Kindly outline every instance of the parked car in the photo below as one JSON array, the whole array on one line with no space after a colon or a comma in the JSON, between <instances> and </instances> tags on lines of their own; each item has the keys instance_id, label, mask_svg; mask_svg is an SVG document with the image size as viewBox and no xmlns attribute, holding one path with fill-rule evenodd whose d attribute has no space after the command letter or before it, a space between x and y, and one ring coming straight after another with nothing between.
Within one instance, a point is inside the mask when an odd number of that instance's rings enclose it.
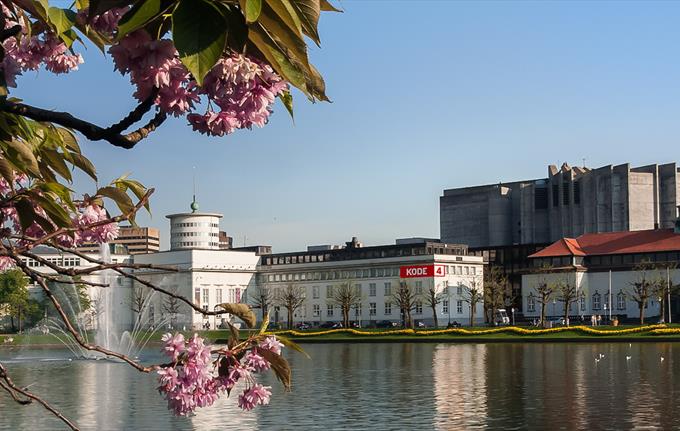
<instances>
[{"instance_id":1,"label":"parked car","mask_svg":"<svg viewBox=\"0 0 680 431\"><path fill-rule=\"evenodd\" d=\"M461 327L461 324L454 320L453 322L450 322L447 324L447 328L452 328Z\"/></svg>"},{"instance_id":2,"label":"parked car","mask_svg":"<svg viewBox=\"0 0 680 431\"><path fill-rule=\"evenodd\" d=\"M397 324L398 323L387 320L381 320L383 321L378 321L375 325L376 328L391 328L397 326Z\"/></svg>"},{"instance_id":3,"label":"parked car","mask_svg":"<svg viewBox=\"0 0 680 431\"><path fill-rule=\"evenodd\" d=\"M330 322L324 322L318 326L320 327L318 328L331 329L342 328L342 323L338 322L332 322L328 321Z\"/></svg>"},{"instance_id":4,"label":"parked car","mask_svg":"<svg viewBox=\"0 0 680 431\"><path fill-rule=\"evenodd\" d=\"M296 327L297 329L302 330L307 330L311 328L311 327L308 323L304 322L300 322Z\"/></svg>"}]
</instances>

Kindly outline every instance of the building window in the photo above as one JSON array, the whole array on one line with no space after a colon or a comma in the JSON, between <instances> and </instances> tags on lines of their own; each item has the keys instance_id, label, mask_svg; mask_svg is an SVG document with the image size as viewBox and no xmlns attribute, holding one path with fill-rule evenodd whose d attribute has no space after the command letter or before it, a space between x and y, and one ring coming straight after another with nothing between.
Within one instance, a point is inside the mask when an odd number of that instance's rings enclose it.
<instances>
[{"instance_id":1,"label":"building window","mask_svg":"<svg viewBox=\"0 0 680 431\"><path fill-rule=\"evenodd\" d=\"M548 205L548 201L547 188L543 187L538 187L538 185L535 189L534 200L534 205L536 210L547 209Z\"/></svg>"},{"instance_id":2,"label":"building window","mask_svg":"<svg viewBox=\"0 0 680 431\"><path fill-rule=\"evenodd\" d=\"M202 301L204 304L208 304L209 302L209 290L207 289L203 289L203 296Z\"/></svg>"},{"instance_id":3,"label":"building window","mask_svg":"<svg viewBox=\"0 0 680 431\"><path fill-rule=\"evenodd\" d=\"M582 293L579 301L580 303L580 308L581 312L585 312L586 310L586 299L585 294Z\"/></svg>"},{"instance_id":4,"label":"building window","mask_svg":"<svg viewBox=\"0 0 680 431\"><path fill-rule=\"evenodd\" d=\"M333 296L333 286L331 285L327 285L326 288L326 298L332 298Z\"/></svg>"},{"instance_id":5,"label":"building window","mask_svg":"<svg viewBox=\"0 0 680 431\"><path fill-rule=\"evenodd\" d=\"M220 288L216 290L216 302L217 304L221 304L223 302L222 299L222 289Z\"/></svg>"},{"instance_id":6,"label":"building window","mask_svg":"<svg viewBox=\"0 0 680 431\"><path fill-rule=\"evenodd\" d=\"M313 299L319 299L319 288L318 286L314 286L313 289Z\"/></svg>"},{"instance_id":7,"label":"building window","mask_svg":"<svg viewBox=\"0 0 680 431\"><path fill-rule=\"evenodd\" d=\"M385 282L384 285L384 296L386 296L386 297L391 295L391 282Z\"/></svg>"},{"instance_id":8,"label":"building window","mask_svg":"<svg viewBox=\"0 0 680 431\"><path fill-rule=\"evenodd\" d=\"M600 294L596 292L596 293L592 295L592 309L595 310L600 310L601 308L601 296Z\"/></svg>"},{"instance_id":9,"label":"building window","mask_svg":"<svg viewBox=\"0 0 680 431\"><path fill-rule=\"evenodd\" d=\"M626 308L626 298L624 293L623 292L619 292L617 295L617 309L620 310L625 310Z\"/></svg>"},{"instance_id":10,"label":"building window","mask_svg":"<svg viewBox=\"0 0 680 431\"><path fill-rule=\"evenodd\" d=\"M457 295L462 295L463 291L463 289L461 285L458 285L457 288Z\"/></svg>"},{"instance_id":11,"label":"building window","mask_svg":"<svg viewBox=\"0 0 680 431\"><path fill-rule=\"evenodd\" d=\"M194 302L197 304L199 304L201 299L201 292L200 288L196 288L195 290L194 297Z\"/></svg>"},{"instance_id":12,"label":"building window","mask_svg":"<svg viewBox=\"0 0 680 431\"><path fill-rule=\"evenodd\" d=\"M371 297L375 297L377 293L376 283L369 283L369 296Z\"/></svg>"},{"instance_id":13,"label":"building window","mask_svg":"<svg viewBox=\"0 0 680 431\"><path fill-rule=\"evenodd\" d=\"M463 312L463 301L461 300L457 300L457 312L458 314L462 314Z\"/></svg>"},{"instance_id":14,"label":"building window","mask_svg":"<svg viewBox=\"0 0 680 431\"><path fill-rule=\"evenodd\" d=\"M449 313L449 301L447 300L443 300L442 303L442 313Z\"/></svg>"},{"instance_id":15,"label":"building window","mask_svg":"<svg viewBox=\"0 0 680 431\"><path fill-rule=\"evenodd\" d=\"M415 314L422 314L423 309L421 301L416 301L415 304Z\"/></svg>"},{"instance_id":16,"label":"building window","mask_svg":"<svg viewBox=\"0 0 680 431\"><path fill-rule=\"evenodd\" d=\"M527 311L530 312L535 312L536 307L536 303L535 298L533 294L530 294L527 298Z\"/></svg>"},{"instance_id":17,"label":"building window","mask_svg":"<svg viewBox=\"0 0 680 431\"><path fill-rule=\"evenodd\" d=\"M313 316L315 317L319 317L320 315L320 305L318 304L313 304Z\"/></svg>"},{"instance_id":18,"label":"building window","mask_svg":"<svg viewBox=\"0 0 680 431\"><path fill-rule=\"evenodd\" d=\"M416 281L415 284L415 294L418 295L422 295L423 292L422 281Z\"/></svg>"},{"instance_id":19,"label":"building window","mask_svg":"<svg viewBox=\"0 0 680 431\"><path fill-rule=\"evenodd\" d=\"M391 315L392 311L392 306L391 302L385 302L384 307L384 314L387 315Z\"/></svg>"},{"instance_id":20,"label":"building window","mask_svg":"<svg viewBox=\"0 0 680 431\"><path fill-rule=\"evenodd\" d=\"M376 314L376 303L372 302L370 303L369 304L369 316L375 316Z\"/></svg>"},{"instance_id":21,"label":"building window","mask_svg":"<svg viewBox=\"0 0 680 431\"><path fill-rule=\"evenodd\" d=\"M328 306L327 304L327 315L328 317L332 317L334 313L334 306L329 304Z\"/></svg>"},{"instance_id":22,"label":"building window","mask_svg":"<svg viewBox=\"0 0 680 431\"><path fill-rule=\"evenodd\" d=\"M362 285L360 284L356 284L355 287L355 291L358 296L361 296L362 294Z\"/></svg>"},{"instance_id":23,"label":"building window","mask_svg":"<svg viewBox=\"0 0 680 431\"><path fill-rule=\"evenodd\" d=\"M568 206L570 202L569 193L569 183L565 180L562 185L563 205Z\"/></svg>"}]
</instances>

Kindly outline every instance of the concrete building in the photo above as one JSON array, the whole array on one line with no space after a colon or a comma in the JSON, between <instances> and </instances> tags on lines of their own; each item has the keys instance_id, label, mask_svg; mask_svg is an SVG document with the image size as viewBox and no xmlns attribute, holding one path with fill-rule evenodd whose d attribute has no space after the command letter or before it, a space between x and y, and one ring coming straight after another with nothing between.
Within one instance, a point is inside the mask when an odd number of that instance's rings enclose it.
<instances>
[{"instance_id":1,"label":"concrete building","mask_svg":"<svg viewBox=\"0 0 680 431\"><path fill-rule=\"evenodd\" d=\"M540 305L536 288L539 283L570 283L576 287L578 300L570 307L570 315L576 318L582 315L589 317L594 314L605 316L617 316L622 319L638 319L639 307L635 299L634 283L655 281L665 288L680 285L680 226L670 229L585 234L575 238L564 238L528 257L534 268L522 276L522 299L525 318L537 318L540 314ZM659 317L667 321L669 309L666 304L662 313L661 303L668 299L668 295L654 291L651 295L644 310L645 317ZM554 295L546 311L549 316L563 316L563 305L558 299L559 295ZM680 306L674 293L670 303L670 311L675 322L680 312Z\"/></svg>"},{"instance_id":2,"label":"concrete building","mask_svg":"<svg viewBox=\"0 0 680 431\"><path fill-rule=\"evenodd\" d=\"M677 207L680 203L680 168L674 163L633 167L629 164L603 166L596 169L571 167L565 163L560 169L553 165L549 166L546 178L444 190L440 200L440 234L443 242L468 244L472 248L485 248L523 244L548 244L564 237L574 237L588 233L672 228L675 221Z\"/></svg>"},{"instance_id":3,"label":"concrete building","mask_svg":"<svg viewBox=\"0 0 680 431\"><path fill-rule=\"evenodd\" d=\"M132 255L135 254L159 252L160 248L160 234L159 229L151 227L143 227L121 226L118 238L117 238L110 243L121 245L126 247L128 253ZM78 247L77 250L86 253L99 253L99 244L87 243Z\"/></svg>"}]
</instances>

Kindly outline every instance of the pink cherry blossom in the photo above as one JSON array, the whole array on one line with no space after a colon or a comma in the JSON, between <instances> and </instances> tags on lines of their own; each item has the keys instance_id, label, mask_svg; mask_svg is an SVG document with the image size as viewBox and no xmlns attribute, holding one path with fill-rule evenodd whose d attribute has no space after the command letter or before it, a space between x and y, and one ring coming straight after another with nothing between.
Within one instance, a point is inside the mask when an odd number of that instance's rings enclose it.
<instances>
[{"instance_id":1,"label":"pink cherry blossom","mask_svg":"<svg viewBox=\"0 0 680 431\"><path fill-rule=\"evenodd\" d=\"M253 349L246 354L244 358L245 361L248 366L253 368L256 372L260 372L269 369L270 365L268 361L263 357L259 354Z\"/></svg>"},{"instance_id":2,"label":"pink cherry blossom","mask_svg":"<svg viewBox=\"0 0 680 431\"><path fill-rule=\"evenodd\" d=\"M238 403L239 407L247 411L251 410L258 405L265 405L269 404L271 393L271 386L263 386L259 384L255 384L247 389L239 396Z\"/></svg>"},{"instance_id":3,"label":"pink cherry blossom","mask_svg":"<svg viewBox=\"0 0 680 431\"><path fill-rule=\"evenodd\" d=\"M267 336L265 340L260 343L259 347L263 349L269 350L276 354L281 355L281 349L285 346L280 342L279 342L277 338L273 336Z\"/></svg>"},{"instance_id":4,"label":"pink cherry blossom","mask_svg":"<svg viewBox=\"0 0 680 431\"><path fill-rule=\"evenodd\" d=\"M166 355L170 357L174 361L176 361L180 353L184 351L185 346L185 342L183 334L179 333L175 334L174 337L171 333L167 333L162 336L162 341L165 342L164 351Z\"/></svg>"}]
</instances>

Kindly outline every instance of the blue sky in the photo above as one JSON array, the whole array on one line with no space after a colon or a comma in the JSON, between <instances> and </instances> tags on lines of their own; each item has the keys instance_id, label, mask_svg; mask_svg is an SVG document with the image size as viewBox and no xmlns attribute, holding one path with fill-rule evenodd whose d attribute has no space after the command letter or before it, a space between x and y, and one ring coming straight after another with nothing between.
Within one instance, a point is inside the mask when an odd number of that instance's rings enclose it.
<instances>
[{"instance_id":1,"label":"blue sky","mask_svg":"<svg viewBox=\"0 0 680 431\"><path fill-rule=\"evenodd\" d=\"M126 172L157 190L152 202L153 217L140 216L140 223L162 228L163 244L168 245L168 225L165 214L187 210L192 194L192 166L196 166L200 209L225 213L222 226L239 244L271 244L276 251L300 250L309 244L342 243L354 235L367 244L392 243L397 236L439 236L438 198L444 188L545 176L548 164L571 163L592 166L630 162L635 165L679 160L680 58L676 52L680 36L680 2L526 2L390 1L344 0L344 14L324 14L321 21L322 49L312 49L312 60L325 77L332 103L311 104L297 93L295 125L279 104L267 127L220 138L207 138L191 131L184 119L172 120L133 150L122 150L103 143L82 143L85 153L97 164L102 181ZM14 94L39 107L65 110L102 125L113 123L135 106L128 78L113 72L111 61L92 48L83 53L86 61L77 73L56 77L44 72L23 76ZM90 191L93 185L78 181L79 191Z\"/></svg>"}]
</instances>

